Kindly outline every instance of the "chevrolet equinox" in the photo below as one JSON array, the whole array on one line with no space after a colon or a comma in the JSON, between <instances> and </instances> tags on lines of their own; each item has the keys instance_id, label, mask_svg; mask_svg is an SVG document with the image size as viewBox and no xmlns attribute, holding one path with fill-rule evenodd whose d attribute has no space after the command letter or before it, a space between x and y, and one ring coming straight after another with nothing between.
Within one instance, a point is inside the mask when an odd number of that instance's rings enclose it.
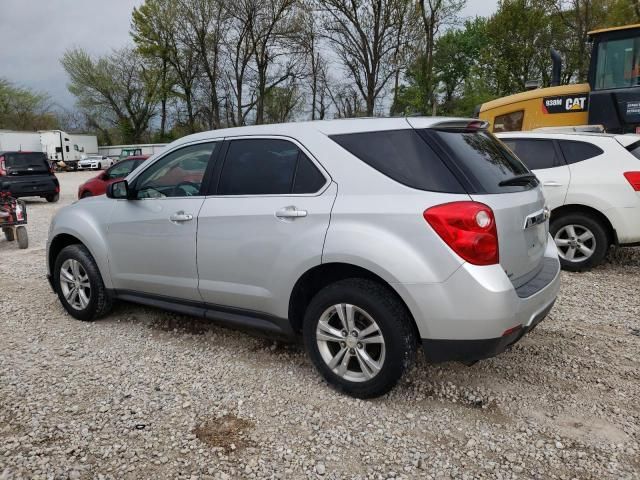
<instances>
[{"instance_id":1,"label":"chevrolet equinox","mask_svg":"<svg viewBox=\"0 0 640 480\"><path fill-rule=\"evenodd\" d=\"M539 182L526 166L488 132L480 120L429 118L359 119L242 127L199 133L177 140L122 180L109 185L106 196L93 197L61 209L52 222L47 247L49 280L68 314L83 321L106 316L115 300L129 301L217 321L231 327L258 329L289 338L301 335L312 362L329 384L351 395L365 399L387 393L408 369L420 345L430 362L459 361L470 363L499 354L536 326L551 310L559 289L559 263L556 247L549 235L549 214Z\"/></svg>"}]
</instances>

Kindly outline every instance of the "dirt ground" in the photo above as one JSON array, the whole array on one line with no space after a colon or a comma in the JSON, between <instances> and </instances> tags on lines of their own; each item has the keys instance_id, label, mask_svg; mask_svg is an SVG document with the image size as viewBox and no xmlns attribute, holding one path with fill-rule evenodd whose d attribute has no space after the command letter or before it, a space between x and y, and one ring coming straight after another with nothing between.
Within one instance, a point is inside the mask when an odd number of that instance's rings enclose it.
<instances>
[{"instance_id":1,"label":"dirt ground","mask_svg":"<svg viewBox=\"0 0 640 480\"><path fill-rule=\"evenodd\" d=\"M334 392L319 378L299 345L288 345L222 328L210 323L121 302L107 319L91 323L77 321L66 315L45 279L45 244L49 223L56 210L75 200L78 185L96 172L60 173L63 196L57 205L38 199L28 200L30 246L26 251L0 238L0 480L19 478L337 478L439 478L640 479L640 249L615 250L603 266L584 274L562 273L562 292L550 316L534 332L505 354L469 367L458 364L427 365L422 359L390 395L371 401L356 400Z\"/></svg>"}]
</instances>

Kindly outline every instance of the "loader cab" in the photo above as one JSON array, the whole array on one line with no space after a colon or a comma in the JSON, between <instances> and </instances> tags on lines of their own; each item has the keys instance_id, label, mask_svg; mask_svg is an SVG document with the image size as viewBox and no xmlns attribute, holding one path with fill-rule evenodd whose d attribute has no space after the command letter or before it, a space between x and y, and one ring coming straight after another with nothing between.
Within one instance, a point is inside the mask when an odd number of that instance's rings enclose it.
<instances>
[{"instance_id":1,"label":"loader cab","mask_svg":"<svg viewBox=\"0 0 640 480\"><path fill-rule=\"evenodd\" d=\"M629 25L629 26L598 30L589 33L589 37L593 44L589 74L590 95L589 124L603 124L607 131L613 133L640 133L640 25Z\"/></svg>"}]
</instances>

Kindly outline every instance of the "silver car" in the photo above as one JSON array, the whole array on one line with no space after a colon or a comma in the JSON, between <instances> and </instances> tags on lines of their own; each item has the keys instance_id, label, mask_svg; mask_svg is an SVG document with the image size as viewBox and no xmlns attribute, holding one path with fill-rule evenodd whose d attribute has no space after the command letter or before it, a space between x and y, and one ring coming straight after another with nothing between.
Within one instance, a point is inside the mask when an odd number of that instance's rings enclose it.
<instances>
[{"instance_id":1,"label":"silver car","mask_svg":"<svg viewBox=\"0 0 640 480\"><path fill-rule=\"evenodd\" d=\"M559 289L559 264L556 248L548 233L548 210L537 178L476 120L433 118L360 119L243 127L205 132L182 138L151 158L128 177L109 186L106 196L90 198L61 209L52 222L47 246L48 276L65 309L76 319L92 320L108 314L114 300L124 300L218 321L227 326L257 329L288 338L302 336L309 356L324 378L336 388L363 399L390 391L410 365L420 345L429 361L473 362L499 354L536 326L551 310Z\"/></svg>"}]
</instances>

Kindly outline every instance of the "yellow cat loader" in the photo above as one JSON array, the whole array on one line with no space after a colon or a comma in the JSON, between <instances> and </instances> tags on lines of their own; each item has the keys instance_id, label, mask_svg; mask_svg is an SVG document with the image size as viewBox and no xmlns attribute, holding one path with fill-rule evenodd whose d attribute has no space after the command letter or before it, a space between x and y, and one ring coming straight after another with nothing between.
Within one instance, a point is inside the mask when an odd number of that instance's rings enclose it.
<instances>
[{"instance_id":1,"label":"yellow cat loader","mask_svg":"<svg viewBox=\"0 0 640 480\"><path fill-rule=\"evenodd\" d=\"M561 70L562 66L559 54L552 50L553 69L551 86L547 88L538 88L498 99L482 104L476 112L478 118L490 122L492 132L531 130L544 127L560 127L600 125L609 133L640 133L640 24L596 30L588 33L589 40L593 43L587 84L560 85Z\"/></svg>"}]
</instances>

